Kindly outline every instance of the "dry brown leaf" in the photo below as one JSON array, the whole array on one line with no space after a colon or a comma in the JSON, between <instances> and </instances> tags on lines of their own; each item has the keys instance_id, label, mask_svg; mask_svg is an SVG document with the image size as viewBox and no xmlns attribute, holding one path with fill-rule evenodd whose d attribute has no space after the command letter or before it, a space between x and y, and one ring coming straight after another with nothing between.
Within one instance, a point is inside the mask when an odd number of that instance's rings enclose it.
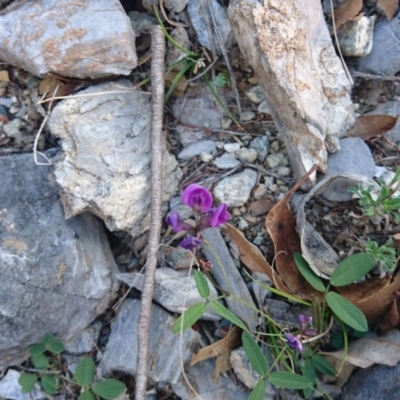
<instances>
[{"instance_id":1,"label":"dry brown leaf","mask_svg":"<svg viewBox=\"0 0 400 400\"><path fill-rule=\"evenodd\" d=\"M341 360L345 355L347 362L357 367L366 368L374 364L381 364L395 367L400 360L400 333L397 329L392 329L387 331L380 337L373 334L364 337L355 341L350 344L346 356L344 350L340 350L329 354L331 356Z\"/></svg>"},{"instance_id":2,"label":"dry brown leaf","mask_svg":"<svg viewBox=\"0 0 400 400\"><path fill-rule=\"evenodd\" d=\"M187 79L185 76L181 76L179 80L174 89L173 95L177 96L183 96L185 92L188 85ZM170 70L172 71L168 71L165 75L165 83L167 87L170 87L176 76L177 76L179 72L174 71Z\"/></svg>"},{"instance_id":3,"label":"dry brown leaf","mask_svg":"<svg viewBox=\"0 0 400 400\"><path fill-rule=\"evenodd\" d=\"M204 361L210 358L217 357L217 361L215 366L214 375L214 380L217 381L219 377L219 374L224 372L231 368L229 357L232 350L240 346L241 342L241 329L236 326L234 326L224 338L206 347L201 349L191 357L191 365L194 365L199 362Z\"/></svg>"},{"instance_id":4,"label":"dry brown leaf","mask_svg":"<svg viewBox=\"0 0 400 400\"><path fill-rule=\"evenodd\" d=\"M347 22L355 19L360 12L362 8L363 4L363 0L349 0L344 3L338 6L334 11L335 27L337 31L341 26Z\"/></svg>"},{"instance_id":5,"label":"dry brown leaf","mask_svg":"<svg viewBox=\"0 0 400 400\"><path fill-rule=\"evenodd\" d=\"M382 135L392 129L396 125L398 117L394 117L389 115L365 115L357 118L354 126L347 134L347 136L358 137L362 138L364 140L368 140L376 136Z\"/></svg>"},{"instance_id":6,"label":"dry brown leaf","mask_svg":"<svg viewBox=\"0 0 400 400\"><path fill-rule=\"evenodd\" d=\"M399 313L397 305L397 299L393 300L392 305L387 313L379 320L378 324L381 331L385 331L391 328L393 328L399 325L400 320Z\"/></svg>"},{"instance_id":7,"label":"dry brown leaf","mask_svg":"<svg viewBox=\"0 0 400 400\"><path fill-rule=\"evenodd\" d=\"M296 220L290 208L289 201L295 192L309 175L315 171L316 167L314 166L307 175L306 175L291 189L286 194L274 207L268 214L266 218L266 227L274 244L276 272L290 291L293 294L302 299L309 299L313 296L319 297L322 295L313 289L311 285L304 279L294 261L294 253L297 252L301 253L300 239L296 230Z\"/></svg>"},{"instance_id":8,"label":"dry brown leaf","mask_svg":"<svg viewBox=\"0 0 400 400\"><path fill-rule=\"evenodd\" d=\"M4 82L8 83L10 81L9 74L7 70L0 70L0 82Z\"/></svg>"},{"instance_id":9,"label":"dry brown leaf","mask_svg":"<svg viewBox=\"0 0 400 400\"><path fill-rule=\"evenodd\" d=\"M399 3L399 1L397 0L378 0L378 2L381 6L384 11L387 18L390 22L392 20L395 13L398 7Z\"/></svg>"},{"instance_id":10,"label":"dry brown leaf","mask_svg":"<svg viewBox=\"0 0 400 400\"><path fill-rule=\"evenodd\" d=\"M258 200L257 200L251 205L250 209L250 213L252 216L256 216L263 215L270 211L276 203L276 198L269 194L267 194L263 196Z\"/></svg>"},{"instance_id":11,"label":"dry brown leaf","mask_svg":"<svg viewBox=\"0 0 400 400\"><path fill-rule=\"evenodd\" d=\"M39 94L46 94L45 99L49 99L53 96L60 97L65 96L71 93L76 89L80 82L76 81L72 81L64 83L60 80L53 77L48 77L41 81L39 88ZM54 91L57 89L57 92ZM57 88L58 85L58 90Z\"/></svg>"},{"instance_id":12,"label":"dry brown leaf","mask_svg":"<svg viewBox=\"0 0 400 400\"><path fill-rule=\"evenodd\" d=\"M248 241L241 232L229 224L226 224L226 228L222 230L231 238L238 248L240 255L240 259L243 264L253 272L266 274L272 282L274 282L278 289L286 293L291 293L284 284L281 279L276 273L257 247Z\"/></svg>"}]
</instances>

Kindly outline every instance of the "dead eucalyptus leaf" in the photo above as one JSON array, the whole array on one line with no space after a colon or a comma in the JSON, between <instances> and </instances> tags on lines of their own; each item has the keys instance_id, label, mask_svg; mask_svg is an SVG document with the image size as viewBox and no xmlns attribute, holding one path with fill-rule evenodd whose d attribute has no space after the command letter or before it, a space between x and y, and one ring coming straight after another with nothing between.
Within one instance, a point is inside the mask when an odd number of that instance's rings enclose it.
<instances>
[{"instance_id":1,"label":"dead eucalyptus leaf","mask_svg":"<svg viewBox=\"0 0 400 400\"><path fill-rule=\"evenodd\" d=\"M344 3L338 6L334 11L335 27L337 31L343 24L349 21L355 20L355 19L360 12L362 8L363 4L363 0L349 0ZM333 33L333 29L331 33Z\"/></svg>"},{"instance_id":2,"label":"dead eucalyptus leaf","mask_svg":"<svg viewBox=\"0 0 400 400\"><path fill-rule=\"evenodd\" d=\"M354 127L348 132L346 136L356 137L360 137L364 140L368 140L374 137L382 135L392 129L396 125L398 117L394 117L389 115L364 115L357 118Z\"/></svg>"},{"instance_id":3,"label":"dead eucalyptus leaf","mask_svg":"<svg viewBox=\"0 0 400 400\"><path fill-rule=\"evenodd\" d=\"M253 203L252 204L250 208L250 213L252 216L256 216L263 215L269 212L277 202L275 198L269 194L266 194L257 200Z\"/></svg>"},{"instance_id":4,"label":"dead eucalyptus leaf","mask_svg":"<svg viewBox=\"0 0 400 400\"><path fill-rule=\"evenodd\" d=\"M366 368L374 364L381 364L395 367L400 360L400 333L397 329L392 329L387 331L380 337L374 334L369 335L350 343L347 354L342 350L331 353L327 353L331 356L342 360L345 356L347 362L357 367Z\"/></svg>"},{"instance_id":5,"label":"dead eucalyptus leaf","mask_svg":"<svg viewBox=\"0 0 400 400\"><path fill-rule=\"evenodd\" d=\"M378 2L381 6L384 11L388 21L391 21L398 7L399 3L399 1L397 0L378 0Z\"/></svg>"},{"instance_id":6,"label":"dead eucalyptus leaf","mask_svg":"<svg viewBox=\"0 0 400 400\"><path fill-rule=\"evenodd\" d=\"M240 255L240 259L243 264L253 272L258 273L266 274L271 281L275 283L276 287L286 293L291 293L284 284L279 276L275 272L272 267L264 257L258 248L247 240L242 233L230 224L226 224L226 226L223 230L232 240L238 248Z\"/></svg>"},{"instance_id":7,"label":"dead eucalyptus leaf","mask_svg":"<svg viewBox=\"0 0 400 400\"><path fill-rule=\"evenodd\" d=\"M191 365L194 365L199 362L204 361L210 358L217 357L216 363L214 371L214 380L217 381L220 374L232 368L229 359L231 351L240 346L241 342L241 334L242 330L238 327L234 326L224 338L208 346L201 349L191 357Z\"/></svg>"},{"instance_id":8,"label":"dead eucalyptus leaf","mask_svg":"<svg viewBox=\"0 0 400 400\"><path fill-rule=\"evenodd\" d=\"M41 81L38 90L40 95L46 94L45 99L48 99L52 97L59 97L66 96L74 91L78 86L81 83L77 81L70 81L65 83L62 81L53 77L47 77Z\"/></svg>"},{"instance_id":9,"label":"dead eucalyptus leaf","mask_svg":"<svg viewBox=\"0 0 400 400\"><path fill-rule=\"evenodd\" d=\"M389 310L378 322L379 328L380 326L381 331L385 331L391 328L393 328L399 325L400 319L397 303L397 299L393 299L392 305Z\"/></svg>"}]
</instances>

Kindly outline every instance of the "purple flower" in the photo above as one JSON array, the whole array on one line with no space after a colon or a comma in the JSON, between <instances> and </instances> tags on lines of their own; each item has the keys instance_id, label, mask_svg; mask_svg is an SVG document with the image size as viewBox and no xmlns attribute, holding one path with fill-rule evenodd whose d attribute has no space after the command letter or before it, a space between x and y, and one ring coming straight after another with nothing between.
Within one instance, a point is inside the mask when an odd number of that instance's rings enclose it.
<instances>
[{"instance_id":1,"label":"purple flower","mask_svg":"<svg viewBox=\"0 0 400 400\"><path fill-rule=\"evenodd\" d=\"M181 199L183 204L187 205L197 211L206 212L210 210L213 201L211 193L203 187L197 184L192 184L185 188L182 194Z\"/></svg>"},{"instance_id":2,"label":"purple flower","mask_svg":"<svg viewBox=\"0 0 400 400\"><path fill-rule=\"evenodd\" d=\"M202 241L199 239L195 237L191 236L187 236L185 239L184 238L180 244L180 246L188 250L194 249L196 247L202 244Z\"/></svg>"},{"instance_id":3,"label":"purple flower","mask_svg":"<svg viewBox=\"0 0 400 400\"><path fill-rule=\"evenodd\" d=\"M212 227L216 227L221 225L225 223L229 220L230 216L228 212L227 211L227 204L223 203L216 208L211 210L211 214L210 225Z\"/></svg>"},{"instance_id":4,"label":"purple flower","mask_svg":"<svg viewBox=\"0 0 400 400\"><path fill-rule=\"evenodd\" d=\"M295 350L301 352L303 351L303 346L299 336L295 336L289 333L285 333L285 335L288 341L288 345L294 349Z\"/></svg>"},{"instance_id":5,"label":"purple flower","mask_svg":"<svg viewBox=\"0 0 400 400\"><path fill-rule=\"evenodd\" d=\"M177 233L183 231L189 231L193 230L193 227L189 224L181 221L180 218L179 213L176 211L171 211L166 218L166 222L170 225L175 233Z\"/></svg>"},{"instance_id":6,"label":"purple flower","mask_svg":"<svg viewBox=\"0 0 400 400\"><path fill-rule=\"evenodd\" d=\"M300 315L299 316L299 321L301 325L307 325L312 323L312 316Z\"/></svg>"}]
</instances>

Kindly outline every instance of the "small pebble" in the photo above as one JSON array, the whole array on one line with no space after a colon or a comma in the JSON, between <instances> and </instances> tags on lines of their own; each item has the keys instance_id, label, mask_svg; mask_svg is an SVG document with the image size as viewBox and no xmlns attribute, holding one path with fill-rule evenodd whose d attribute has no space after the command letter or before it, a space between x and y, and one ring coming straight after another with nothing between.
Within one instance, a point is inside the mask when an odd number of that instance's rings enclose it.
<instances>
[{"instance_id":1,"label":"small pebble","mask_svg":"<svg viewBox=\"0 0 400 400\"><path fill-rule=\"evenodd\" d=\"M224 150L228 153L233 153L239 150L240 148L240 144L238 143L226 143L228 144L224 144Z\"/></svg>"},{"instance_id":2,"label":"small pebble","mask_svg":"<svg viewBox=\"0 0 400 400\"><path fill-rule=\"evenodd\" d=\"M251 148L239 148L241 149L237 150L235 154L237 158L243 162L252 163L257 159L258 154L256 150Z\"/></svg>"},{"instance_id":3,"label":"small pebble","mask_svg":"<svg viewBox=\"0 0 400 400\"><path fill-rule=\"evenodd\" d=\"M289 176L291 173L291 171L289 167L280 167L277 172L278 175L283 176Z\"/></svg>"},{"instance_id":4,"label":"small pebble","mask_svg":"<svg viewBox=\"0 0 400 400\"><path fill-rule=\"evenodd\" d=\"M249 226L247 221L245 219L241 218L239 220L238 226L239 230L243 231L248 229Z\"/></svg>"},{"instance_id":5,"label":"small pebble","mask_svg":"<svg viewBox=\"0 0 400 400\"><path fill-rule=\"evenodd\" d=\"M252 111L245 111L243 112L242 113L242 121L246 121L245 122L253 120L256 116L256 114Z\"/></svg>"},{"instance_id":6,"label":"small pebble","mask_svg":"<svg viewBox=\"0 0 400 400\"><path fill-rule=\"evenodd\" d=\"M283 161L284 155L281 153L274 153L276 154L271 154L266 157L266 161L267 161L270 168L274 168L282 164L282 159Z\"/></svg>"},{"instance_id":7,"label":"small pebble","mask_svg":"<svg viewBox=\"0 0 400 400\"><path fill-rule=\"evenodd\" d=\"M271 110L266 100L263 100L259 105L257 108L257 111L260 113L271 114Z\"/></svg>"},{"instance_id":8,"label":"small pebble","mask_svg":"<svg viewBox=\"0 0 400 400\"><path fill-rule=\"evenodd\" d=\"M240 165L240 161L235 158L234 154L230 154L226 153L219 157L218 157L214 160L214 164L220 169L224 170L227 169L231 169L236 167Z\"/></svg>"},{"instance_id":9,"label":"small pebble","mask_svg":"<svg viewBox=\"0 0 400 400\"><path fill-rule=\"evenodd\" d=\"M225 116L222 120L222 129L226 130L229 129L232 123L232 120L230 118L226 117Z\"/></svg>"},{"instance_id":10,"label":"small pebble","mask_svg":"<svg viewBox=\"0 0 400 400\"><path fill-rule=\"evenodd\" d=\"M280 186L280 189L281 193L285 193L289 190L288 186L284 185Z\"/></svg>"},{"instance_id":11,"label":"small pebble","mask_svg":"<svg viewBox=\"0 0 400 400\"><path fill-rule=\"evenodd\" d=\"M280 191L280 189L278 185L276 184L274 184L270 186L269 189L271 192L275 193L279 193Z\"/></svg>"},{"instance_id":12,"label":"small pebble","mask_svg":"<svg viewBox=\"0 0 400 400\"><path fill-rule=\"evenodd\" d=\"M201 160L205 163L206 163L212 160L213 159L213 155L207 152L202 152L200 155Z\"/></svg>"},{"instance_id":13,"label":"small pebble","mask_svg":"<svg viewBox=\"0 0 400 400\"><path fill-rule=\"evenodd\" d=\"M261 185L258 185L253 194L254 198L257 200L259 199L267 193L268 189L267 185L263 184L259 184Z\"/></svg>"},{"instance_id":14,"label":"small pebble","mask_svg":"<svg viewBox=\"0 0 400 400\"><path fill-rule=\"evenodd\" d=\"M178 155L177 158L185 160L190 159L201 154L203 152L208 152L210 153L216 149L216 146L214 142L209 140L204 140L194 143L193 143L184 148Z\"/></svg>"},{"instance_id":15,"label":"small pebble","mask_svg":"<svg viewBox=\"0 0 400 400\"><path fill-rule=\"evenodd\" d=\"M253 224L257 222L257 217L255 217L249 214L246 214L245 217L246 221L248 221L248 222Z\"/></svg>"},{"instance_id":16,"label":"small pebble","mask_svg":"<svg viewBox=\"0 0 400 400\"><path fill-rule=\"evenodd\" d=\"M234 216L238 216L242 215L242 213L239 208L234 208L232 209L232 213Z\"/></svg>"},{"instance_id":17,"label":"small pebble","mask_svg":"<svg viewBox=\"0 0 400 400\"><path fill-rule=\"evenodd\" d=\"M261 163L265 160L267 155L269 151L269 139L267 135L258 137L251 141L249 148L256 150L258 154L258 159Z\"/></svg>"},{"instance_id":18,"label":"small pebble","mask_svg":"<svg viewBox=\"0 0 400 400\"><path fill-rule=\"evenodd\" d=\"M253 240L253 244L257 246L260 246L263 242L263 238L262 236L258 236Z\"/></svg>"},{"instance_id":19,"label":"small pebble","mask_svg":"<svg viewBox=\"0 0 400 400\"><path fill-rule=\"evenodd\" d=\"M277 140L276 140L272 142L270 148L271 153L275 153L279 152L280 148L280 142Z\"/></svg>"},{"instance_id":20,"label":"small pebble","mask_svg":"<svg viewBox=\"0 0 400 400\"><path fill-rule=\"evenodd\" d=\"M245 92L246 97L251 101L254 103L258 104L259 103L264 99L264 95L260 86L254 86Z\"/></svg>"}]
</instances>

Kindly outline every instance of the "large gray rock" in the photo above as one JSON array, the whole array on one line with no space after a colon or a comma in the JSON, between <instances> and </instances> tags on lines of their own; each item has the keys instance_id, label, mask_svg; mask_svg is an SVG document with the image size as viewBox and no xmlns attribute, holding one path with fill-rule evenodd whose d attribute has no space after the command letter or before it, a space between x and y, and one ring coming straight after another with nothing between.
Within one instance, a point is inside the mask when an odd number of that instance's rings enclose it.
<instances>
[{"instance_id":1,"label":"large gray rock","mask_svg":"<svg viewBox=\"0 0 400 400\"><path fill-rule=\"evenodd\" d=\"M37 1L20 2L19 6L11 6L9 12L5 12L0 15L0 57L3 61L21 67L38 76L51 72L59 75L80 78L96 78L113 75L128 75L137 64L137 57L135 51L135 35L128 17L118 1L100 0L83 2L68 0L43 0Z\"/></svg>"},{"instance_id":2,"label":"large gray rock","mask_svg":"<svg viewBox=\"0 0 400 400\"><path fill-rule=\"evenodd\" d=\"M58 104L53 111L49 120L49 128L54 135L60 138L64 153L55 166L55 176L61 188L62 198L67 218L89 210L103 219L110 230L121 230L129 232L135 238L148 230L150 218L150 148L151 108L149 95L134 89L132 84L124 79L114 83L104 83L84 90L85 97L67 99ZM175 159L163 146L163 190L164 212L167 208L167 203L175 192L182 174Z\"/></svg>"},{"instance_id":3,"label":"large gray rock","mask_svg":"<svg viewBox=\"0 0 400 400\"><path fill-rule=\"evenodd\" d=\"M98 315L105 310L118 285L114 275L116 268L102 224L93 215L86 213L65 222L63 208L55 184L55 180L49 166L35 166L32 154L0 157L0 164L0 211L0 274L1 278L0 293L0 368L23 361L27 347L39 341L48 331L64 341L83 330Z\"/></svg>"},{"instance_id":4,"label":"large gray rock","mask_svg":"<svg viewBox=\"0 0 400 400\"><path fill-rule=\"evenodd\" d=\"M173 334L171 328L175 318L157 305L153 305L152 309L149 342L150 361L148 365L148 377L151 383L161 382L168 383L177 383L182 374L181 368L180 339L179 334ZM127 299L122 305L112 325L111 334L101 361L100 367L104 375L109 375L114 372L122 372L135 376L137 371L137 328L140 305L140 300ZM182 358L184 364L188 363L195 349L199 348L200 334L192 329L188 329L183 332L182 339Z\"/></svg>"},{"instance_id":5,"label":"large gray rock","mask_svg":"<svg viewBox=\"0 0 400 400\"><path fill-rule=\"evenodd\" d=\"M374 32L374 41L372 51L365 57L359 59L358 64L358 70L364 72L380 75L396 75L400 70L400 12L389 22L386 18L377 23Z\"/></svg>"}]
</instances>

